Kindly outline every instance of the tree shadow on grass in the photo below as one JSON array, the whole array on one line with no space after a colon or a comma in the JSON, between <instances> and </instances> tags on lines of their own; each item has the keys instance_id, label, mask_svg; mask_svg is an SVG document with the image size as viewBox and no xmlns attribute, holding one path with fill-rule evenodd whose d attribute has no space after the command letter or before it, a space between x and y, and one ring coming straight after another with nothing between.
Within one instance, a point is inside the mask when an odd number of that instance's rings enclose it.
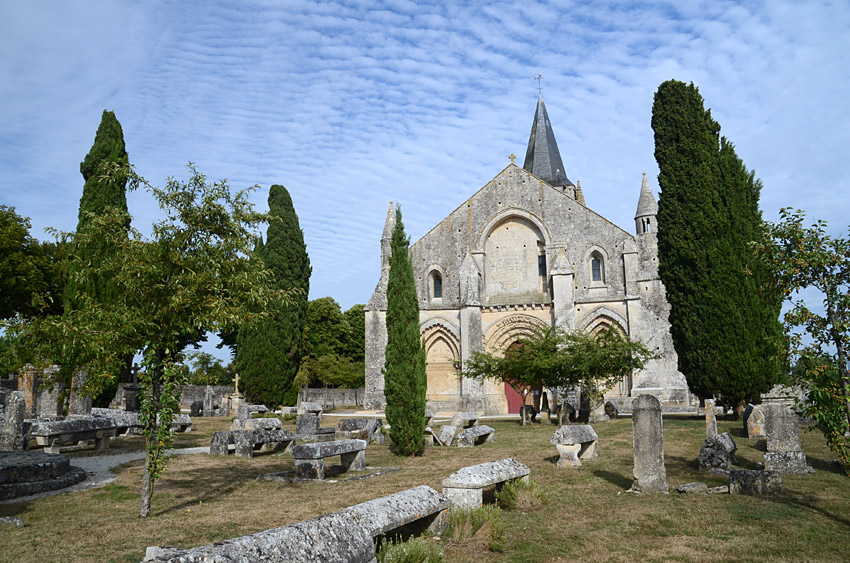
<instances>
[{"instance_id":1,"label":"tree shadow on grass","mask_svg":"<svg viewBox=\"0 0 850 563\"><path fill-rule=\"evenodd\" d=\"M800 493L784 493L780 496L765 496L764 498L777 503L795 507L800 509L804 509L822 516L823 517L850 528L850 521L842 514L833 514L815 505L811 495Z\"/></svg>"},{"instance_id":2,"label":"tree shadow on grass","mask_svg":"<svg viewBox=\"0 0 850 563\"><path fill-rule=\"evenodd\" d=\"M597 477L601 478L618 487L627 490L633 485L633 479L614 472L599 470L593 470L592 474Z\"/></svg>"},{"instance_id":3,"label":"tree shadow on grass","mask_svg":"<svg viewBox=\"0 0 850 563\"><path fill-rule=\"evenodd\" d=\"M810 466L817 471L832 473L843 476L845 475L839 463L834 462L829 462L825 460L807 455L807 461Z\"/></svg>"}]
</instances>

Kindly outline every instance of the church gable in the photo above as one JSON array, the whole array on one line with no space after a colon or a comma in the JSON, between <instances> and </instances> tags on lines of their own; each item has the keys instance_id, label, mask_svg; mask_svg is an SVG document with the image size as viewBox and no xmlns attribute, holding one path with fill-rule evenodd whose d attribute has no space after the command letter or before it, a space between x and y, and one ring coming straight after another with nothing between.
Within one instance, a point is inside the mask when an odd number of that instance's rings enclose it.
<instances>
[{"instance_id":1,"label":"church gable","mask_svg":"<svg viewBox=\"0 0 850 563\"><path fill-rule=\"evenodd\" d=\"M411 251L419 289L420 305L423 309L457 307L462 304L461 288L471 284L461 276L461 264L469 253L481 275L477 282L482 305L503 305L517 303L547 303L551 301L548 275L558 251L562 249L575 270L580 292L589 291L614 295L623 294L623 288L622 253L625 248L634 245L634 237L562 192L515 165L511 164L412 246ZM594 283L589 252L596 248L603 277ZM441 282L441 298L433 299L433 282L436 274Z\"/></svg>"}]
</instances>

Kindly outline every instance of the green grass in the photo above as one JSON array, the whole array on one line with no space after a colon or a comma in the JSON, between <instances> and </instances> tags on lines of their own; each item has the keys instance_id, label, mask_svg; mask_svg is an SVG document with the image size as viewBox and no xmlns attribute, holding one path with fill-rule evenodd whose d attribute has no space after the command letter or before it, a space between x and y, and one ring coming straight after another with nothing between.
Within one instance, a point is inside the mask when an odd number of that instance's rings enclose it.
<instances>
[{"instance_id":1,"label":"green grass","mask_svg":"<svg viewBox=\"0 0 850 563\"><path fill-rule=\"evenodd\" d=\"M304 520L422 484L440 490L440 481L461 467L511 456L530 467L535 488L517 491L513 510L486 508L498 514L460 542L447 535L422 540L443 553L444 562L656 561L781 560L841 561L850 558L850 479L842 475L819 432L801 432L804 449L815 474L783 477L783 492L777 496L681 495L675 492L676 485L700 480L712 486L729 482L723 477L701 473L695 462L705 436L705 420L695 417L666 417L664 421L665 455L670 495L638 495L626 492L633 480L632 426L629 418L593 425L599 437L599 460L574 468L556 468L557 453L548 441L557 427L535 424L523 428L517 420L485 421L496 430L496 442L472 448L428 448L422 457L398 458L386 446L369 445L365 458L369 466L398 467L397 471L364 480L335 483L293 483L256 481L260 474L293 469L293 460L285 454L259 455L253 459L215 456L175 456L155 489L151 517L141 520L137 518L142 460L117 468L118 480L107 487L26 502L0 505L0 516L20 516L28 526L3 530L0 561L142 561L147 545L194 547ZM740 422L720 419L719 432L730 432L738 447L736 455L741 468L754 468L764 457L764 441L748 440L739 434ZM183 447L208 443L213 431L228 428L230 419L198 418L193 432L176 438ZM113 441L120 451L130 448L119 439ZM71 452L72 462L84 452ZM534 491L549 499L547 504ZM294 429L291 420L283 426Z\"/></svg>"}]
</instances>

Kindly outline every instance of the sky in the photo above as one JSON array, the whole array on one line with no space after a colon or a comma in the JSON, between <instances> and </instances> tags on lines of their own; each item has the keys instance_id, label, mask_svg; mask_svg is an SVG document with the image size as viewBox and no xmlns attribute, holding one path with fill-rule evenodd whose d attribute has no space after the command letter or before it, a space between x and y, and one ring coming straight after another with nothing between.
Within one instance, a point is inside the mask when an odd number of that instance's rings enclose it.
<instances>
[{"instance_id":1,"label":"sky","mask_svg":"<svg viewBox=\"0 0 850 563\"><path fill-rule=\"evenodd\" d=\"M212 180L226 179L234 189L260 186L251 199L264 211L270 184L284 184L292 196L313 268L309 298L332 296L345 308L368 301L380 275L380 237L390 200L401 204L406 231L414 242L508 165L511 153L524 157L540 86L569 179L581 182L587 206L631 232L643 171L657 195L657 170L650 119L654 91L668 78L695 83L740 157L764 182L761 205L765 219L777 221L779 208L792 206L828 223L832 234L846 234L850 206L846 197L850 140L850 5L847 1L683 2L569 1L476 2L344 1L57 1L19 2L0 0L0 203L31 219L33 236L46 240L45 227L74 231L83 183L78 166L90 148L103 110L113 110L122 125L130 161L147 180L161 186L167 177L188 178L185 165L191 161ZM148 233L159 211L147 192L127 194L134 227Z\"/></svg>"}]
</instances>

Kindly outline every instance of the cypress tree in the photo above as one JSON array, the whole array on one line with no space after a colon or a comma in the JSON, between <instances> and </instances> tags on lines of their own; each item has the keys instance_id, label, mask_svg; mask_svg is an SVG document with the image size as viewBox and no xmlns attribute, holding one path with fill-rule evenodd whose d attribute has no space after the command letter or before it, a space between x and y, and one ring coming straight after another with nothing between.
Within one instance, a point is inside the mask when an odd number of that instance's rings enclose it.
<instances>
[{"instance_id":1,"label":"cypress tree","mask_svg":"<svg viewBox=\"0 0 850 563\"><path fill-rule=\"evenodd\" d=\"M126 197L126 188L129 171L129 161L125 146L122 128L113 111L104 110L92 147L79 166L85 183L79 206L76 234L80 234L95 227L94 219L110 210L115 210L126 215L125 230L129 229L130 221ZM95 267L86 268L90 272L101 272L81 278L77 275L83 263L102 263L117 251L114 245L109 242L109 237L103 236L99 245L88 245L86 251L75 245L71 245L63 295L64 309L68 311L85 307L84 299L90 299L99 304L112 303L121 298L121 289L112 283L112 273ZM93 406L106 407L114 396L119 382L119 373L116 373L112 384L104 389L99 395L93 397ZM121 379L127 379L133 358L129 353L124 359L120 373ZM70 383L70 375L65 373L66 383ZM65 370L81 367L68 365ZM69 357L65 361L74 362Z\"/></svg>"},{"instance_id":2,"label":"cypress tree","mask_svg":"<svg viewBox=\"0 0 850 563\"><path fill-rule=\"evenodd\" d=\"M128 210L126 198L126 187L129 168L129 162L126 150L121 126L113 112L104 110L92 147L80 165L80 170L85 182L79 206L77 234L91 227L93 216L101 215L111 208L126 214ZM93 249L94 254L89 256L80 256L76 248L71 254L75 257L69 262L65 294L66 307L78 308L83 293L100 304L117 298L118 288L111 286L108 276L91 276L84 279L76 279L80 261L98 260L100 256L108 255L114 252L105 238L102 248ZM129 229L129 215L125 226Z\"/></svg>"},{"instance_id":3,"label":"cypress tree","mask_svg":"<svg viewBox=\"0 0 850 563\"><path fill-rule=\"evenodd\" d=\"M408 252L409 240L404 230L400 208L396 206L396 221L391 240L390 266L387 289L387 311L386 315L387 337L384 372L387 422L391 425L390 436L396 453L407 456L422 453L425 424L424 415L425 411L427 380L425 365L425 354L420 341L419 307L412 264Z\"/></svg>"},{"instance_id":4,"label":"cypress tree","mask_svg":"<svg viewBox=\"0 0 850 563\"><path fill-rule=\"evenodd\" d=\"M298 218L288 191L282 185L271 185L268 199L270 220L265 243L259 242L254 254L274 275L276 289L287 290L297 290L290 305L279 304L270 308L268 317L250 326L240 328L237 338L236 356L242 391L250 402L274 407L294 400L290 391L301 361L303 328L307 320L309 284L311 268Z\"/></svg>"},{"instance_id":5,"label":"cypress tree","mask_svg":"<svg viewBox=\"0 0 850 563\"><path fill-rule=\"evenodd\" d=\"M744 401L755 399L779 376L777 346L779 302L765 284L767 277L761 266L751 263L749 243L760 238L758 231L763 228L758 203L761 184L745 167L728 141L719 137L720 125L711 117L696 86L670 80L660 85L653 104L652 125L655 135L655 154L659 167L660 195L658 217L659 273L671 305L671 332L679 360L679 368L686 377L692 391L702 399L719 395L727 405L736 406Z\"/></svg>"}]
</instances>

